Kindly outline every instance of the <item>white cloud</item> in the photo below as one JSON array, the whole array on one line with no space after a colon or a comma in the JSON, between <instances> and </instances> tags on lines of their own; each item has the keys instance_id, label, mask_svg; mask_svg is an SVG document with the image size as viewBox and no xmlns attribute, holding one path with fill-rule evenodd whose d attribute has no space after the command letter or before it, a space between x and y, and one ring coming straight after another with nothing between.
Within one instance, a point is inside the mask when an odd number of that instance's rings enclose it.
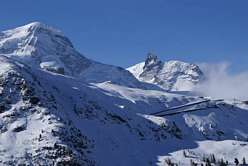
<instances>
[{"instance_id":1,"label":"white cloud","mask_svg":"<svg viewBox=\"0 0 248 166\"><path fill-rule=\"evenodd\" d=\"M240 73L232 74L228 71L230 64L226 62L215 64L211 64L205 63L199 64L205 74L206 78L206 80L199 84L195 89L195 91L205 96L209 96L215 98L233 99L248 100L248 72L244 72Z\"/></svg>"}]
</instances>

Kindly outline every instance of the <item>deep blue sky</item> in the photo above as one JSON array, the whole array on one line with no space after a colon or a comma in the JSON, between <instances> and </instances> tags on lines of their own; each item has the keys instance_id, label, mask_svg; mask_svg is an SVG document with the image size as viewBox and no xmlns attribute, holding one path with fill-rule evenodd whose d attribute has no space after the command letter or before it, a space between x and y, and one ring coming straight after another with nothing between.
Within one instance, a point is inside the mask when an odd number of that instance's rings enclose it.
<instances>
[{"instance_id":1,"label":"deep blue sky","mask_svg":"<svg viewBox=\"0 0 248 166\"><path fill-rule=\"evenodd\" d=\"M233 71L242 71L248 69L248 1L246 0L69 0L2 0L0 7L0 30L8 29L34 21L40 21L60 29L71 39L77 49L86 56L92 59L106 63L126 67L144 60L147 52L151 50L157 54L162 60L175 59L193 62L208 62L213 63L227 61L232 63Z\"/></svg>"}]
</instances>

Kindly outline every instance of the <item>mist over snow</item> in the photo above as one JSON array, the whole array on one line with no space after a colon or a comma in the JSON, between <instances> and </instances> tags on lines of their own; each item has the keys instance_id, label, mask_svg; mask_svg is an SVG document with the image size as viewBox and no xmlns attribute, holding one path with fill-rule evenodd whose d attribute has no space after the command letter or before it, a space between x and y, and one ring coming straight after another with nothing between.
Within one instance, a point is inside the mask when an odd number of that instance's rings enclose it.
<instances>
[{"instance_id":1,"label":"mist over snow","mask_svg":"<svg viewBox=\"0 0 248 166\"><path fill-rule=\"evenodd\" d=\"M205 73L206 79L195 87L194 91L201 94L201 95L208 96L215 98L232 99L248 100L248 71L238 73L234 73L234 74L229 71L231 64L227 62L222 62L220 63L213 64L205 63L200 63L199 65L204 73Z\"/></svg>"}]
</instances>

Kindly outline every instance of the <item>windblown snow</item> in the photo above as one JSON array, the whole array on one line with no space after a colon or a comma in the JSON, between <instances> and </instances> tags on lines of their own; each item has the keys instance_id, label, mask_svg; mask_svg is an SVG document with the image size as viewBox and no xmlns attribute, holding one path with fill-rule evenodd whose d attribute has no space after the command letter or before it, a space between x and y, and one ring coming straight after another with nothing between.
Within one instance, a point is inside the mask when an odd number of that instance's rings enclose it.
<instances>
[{"instance_id":1,"label":"windblown snow","mask_svg":"<svg viewBox=\"0 0 248 166\"><path fill-rule=\"evenodd\" d=\"M248 126L247 122L248 112L247 102L235 101L216 101L209 98L194 96L181 92L189 90L203 78L203 74L197 65L176 61L162 62L154 56L148 56L147 60L126 70L120 67L103 64L89 59L77 52L68 38L60 31L39 22L35 22L15 29L0 32L0 165L86 165L115 166L158 165L162 166L174 163L181 165L189 165L193 162L198 164L205 163L209 158L214 166L213 154L217 163L223 160L233 164L235 157L241 162L244 157L248 157ZM202 101L207 102L199 104L192 104ZM167 113L171 115L160 116Z\"/></svg>"}]
</instances>

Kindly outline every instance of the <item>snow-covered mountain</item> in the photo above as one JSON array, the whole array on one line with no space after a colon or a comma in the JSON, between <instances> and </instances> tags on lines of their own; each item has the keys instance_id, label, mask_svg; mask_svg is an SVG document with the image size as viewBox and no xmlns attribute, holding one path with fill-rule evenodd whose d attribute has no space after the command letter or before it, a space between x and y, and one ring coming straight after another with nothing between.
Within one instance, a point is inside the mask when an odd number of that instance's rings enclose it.
<instances>
[{"instance_id":1,"label":"snow-covered mountain","mask_svg":"<svg viewBox=\"0 0 248 166\"><path fill-rule=\"evenodd\" d=\"M248 104L237 101L216 101L206 98L169 92L157 88L152 88L136 79L127 71L118 67L102 64L91 60L83 56L76 51L69 40L59 31L40 23L32 23L25 26L2 32L0 36L0 123L0 165L83 165L116 166L157 165L166 166L170 161L182 165L189 165L191 160L198 163L203 163L214 154L216 161L223 159L232 163L236 157L241 161L248 153L248 126L247 122L248 112ZM198 103L193 105L188 103Z\"/></svg>"},{"instance_id":2,"label":"snow-covered mountain","mask_svg":"<svg viewBox=\"0 0 248 166\"><path fill-rule=\"evenodd\" d=\"M171 61L163 62L159 60L157 56L151 53L149 53L146 60L145 61L135 65L128 68L127 68L135 77L141 81L158 85L163 88L167 90L178 91L189 91L193 89L196 84L204 78L204 75L200 68L196 65L195 64L191 64L179 61Z\"/></svg>"},{"instance_id":3,"label":"snow-covered mountain","mask_svg":"<svg viewBox=\"0 0 248 166\"><path fill-rule=\"evenodd\" d=\"M90 82L100 82L109 81L134 87L139 85L138 81L127 71L120 67L117 67L96 62L85 57L76 51L69 39L60 31L49 26L43 24L39 22L34 22L27 25L10 30L5 31L0 34L0 54L2 54L13 59L15 59L23 63L52 72L80 78L85 81ZM112 73L111 75L108 73Z\"/></svg>"}]
</instances>

